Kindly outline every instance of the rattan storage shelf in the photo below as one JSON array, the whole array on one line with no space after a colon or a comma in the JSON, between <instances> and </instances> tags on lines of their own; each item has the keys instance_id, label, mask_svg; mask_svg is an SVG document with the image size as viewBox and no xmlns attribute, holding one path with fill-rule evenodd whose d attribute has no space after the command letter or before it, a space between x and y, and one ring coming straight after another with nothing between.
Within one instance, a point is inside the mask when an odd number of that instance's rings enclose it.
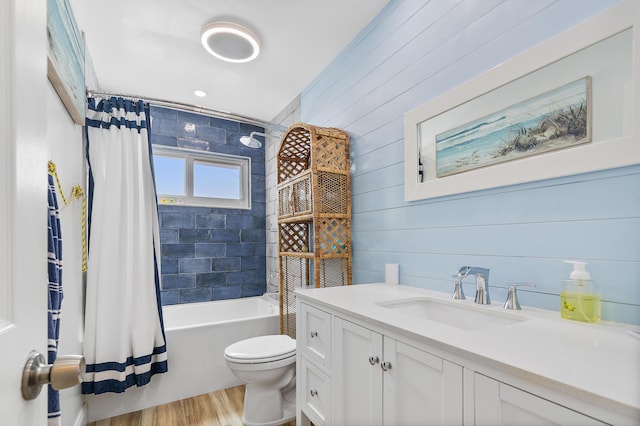
<instances>
[{"instance_id":1,"label":"rattan storage shelf","mask_svg":"<svg viewBox=\"0 0 640 426\"><path fill-rule=\"evenodd\" d=\"M350 285L352 280L351 236L351 198L349 144L349 135L340 129L318 127L303 123L296 123L287 130L283 136L277 155L278 169L278 187L279 276L281 324L281 333L295 337L295 289L305 287L324 287Z\"/></svg>"}]
</instances>

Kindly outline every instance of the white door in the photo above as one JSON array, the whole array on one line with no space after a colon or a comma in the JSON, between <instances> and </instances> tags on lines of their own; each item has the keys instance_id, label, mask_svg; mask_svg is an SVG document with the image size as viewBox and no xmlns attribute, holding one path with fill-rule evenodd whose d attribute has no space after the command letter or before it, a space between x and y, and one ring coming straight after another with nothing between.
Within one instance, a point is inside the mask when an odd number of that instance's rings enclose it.
<instances>
[{"instance_id":1,"label":"white door","mask_svg":"<svg viewBox=\"0 0 640 426\"><path fill-rule=\"evenodd\" d=\"M414 347L388 337L384 337L384 361L387 368L383 375L384 387L384 425L462 425L463 402L462 389L463 384L462 373L462 367Z\"/></svg>"},{"instance_id":2,"label":"white door","mask_svg":"<svg viewBox=\"0 0 640 426\"><path fill-rule=\"evenodd\" d=\"M576 425L584 426L605 424L592 418L554 403L542 398L476 373L474 378L475 386L475 426L531 426Z\"/></svg>"},{"instance_id":3,"label":"white door","mask_svg":"<svg viewBox=\"0 0 640 426\"><path fill-rule=\"evenodd\" d=\"M381 366L382 360L382 335L366 328L337 317L334 320L334 349L333 366L334 399L332 423L336 425L356 425L360 424L375 425L382 425L382 371Z\"/></svg>"},{"instance_id":4,"label":"white door","mask_svg":"<svg viewBox=\"0 0 640 426\"><path fill-rule=\"evenodd\" d=\"M47 356L47 252L46 239L47 215L45 118L46 60L46 1L2 0L0 6L0 317L0 423L8 425L44 425L47 421L46 386L36 400L24 401L21 392L21 380L22 370L29 352L34 349Z\"/></svg>"}]
</instances>

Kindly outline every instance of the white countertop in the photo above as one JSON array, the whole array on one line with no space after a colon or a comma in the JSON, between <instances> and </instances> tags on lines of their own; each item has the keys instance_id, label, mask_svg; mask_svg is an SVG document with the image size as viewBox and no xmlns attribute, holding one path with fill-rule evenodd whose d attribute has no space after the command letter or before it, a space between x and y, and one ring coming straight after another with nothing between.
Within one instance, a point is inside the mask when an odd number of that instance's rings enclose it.
<instances>
[{"instance_id":1,"label":"white countertop","mask_svg":"<svg viewBox=\"0 0 640 426\"><path fill-rule=\"evenodd\" d=\"M554 390L571 394L582 399L606 406L613 410L618 408L632 413L633 417L640 417L640 338L631 336L630 330L638 331L640 327L610 322L591 324L561 319L559 312L545 310L523 306L521 311L506 311L516 315L525 316L527 320L486 330L467 330L415 317L377 305L381 302L418 297L427 297L451 301L451 294L407 286L376 284L361 284L352 286L297 290L298 298L309 300L449 352L453 354L523 378ZM453 301L453 303L468 304L473 309L504 310L501 304L477 305L469 298L464 301Z\"/></svg>"}]
</instances>

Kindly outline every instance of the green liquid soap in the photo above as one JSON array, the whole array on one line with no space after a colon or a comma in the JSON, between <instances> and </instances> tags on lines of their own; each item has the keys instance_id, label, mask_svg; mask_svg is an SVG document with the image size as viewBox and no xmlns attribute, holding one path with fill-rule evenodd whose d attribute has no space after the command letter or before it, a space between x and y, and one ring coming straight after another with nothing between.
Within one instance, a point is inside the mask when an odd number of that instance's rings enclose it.
<instances>
[{"instance_id":1,"label":"green liquid soap","mask_svg":"<svg viewBox=\"0 0 640 426\"><path fill-rule=\"evenodd\" d=\"M595 323L601 320L601 299L600 295L584 293L585 292L574 292L565 290L561 292L560 298L561 304L561 314L562 318L567 319L591 323Z\"/></svg>"}]
</instances>

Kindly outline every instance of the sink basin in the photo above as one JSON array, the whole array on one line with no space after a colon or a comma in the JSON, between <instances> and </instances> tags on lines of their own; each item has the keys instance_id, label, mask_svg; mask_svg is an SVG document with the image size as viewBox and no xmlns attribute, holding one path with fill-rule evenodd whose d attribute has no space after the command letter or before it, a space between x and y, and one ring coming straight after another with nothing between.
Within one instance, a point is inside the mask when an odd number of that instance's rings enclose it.
<instances>
[{"instance_id":1,"label":"sink basin","mask_svg":"<svg viewBox=\"0 0 640 426\"><path fill-rule=\"evenodd\" d=\"M426 298L416 298L387 302L379 303L380 306L414 317L437 322L454 327L467 330L484 330L513 324L527 320L527 318L516 314L491 310L488 306L478 306L461 304L456 302L450 302L424 297Z\"/></svg>"}]
</instances>

